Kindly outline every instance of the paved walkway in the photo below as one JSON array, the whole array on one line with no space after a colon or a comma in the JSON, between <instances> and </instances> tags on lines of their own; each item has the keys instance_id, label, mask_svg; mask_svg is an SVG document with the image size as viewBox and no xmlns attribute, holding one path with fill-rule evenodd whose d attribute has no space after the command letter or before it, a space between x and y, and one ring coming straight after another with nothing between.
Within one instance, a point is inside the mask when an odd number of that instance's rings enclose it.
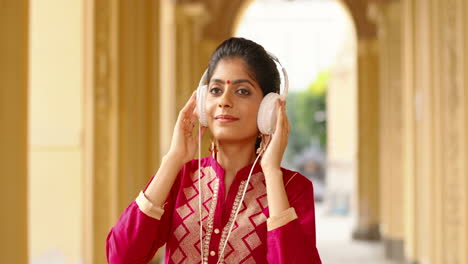
<instances>
[{"instance_id":1,"label":"paved walkway","mask_svg":"<svg viewBox=\"0 0 468 264\"><path fill-rule=\"evenodd\" d=\"M354 226L351 217L333 216L327 215L322 205L316 204L316 211L317 239L317 245L323 264L398 264L395 262L385 260L382 244L378 242L369 242L355 241L351 239L351 232Z\"/></svg>"}]
</instances>

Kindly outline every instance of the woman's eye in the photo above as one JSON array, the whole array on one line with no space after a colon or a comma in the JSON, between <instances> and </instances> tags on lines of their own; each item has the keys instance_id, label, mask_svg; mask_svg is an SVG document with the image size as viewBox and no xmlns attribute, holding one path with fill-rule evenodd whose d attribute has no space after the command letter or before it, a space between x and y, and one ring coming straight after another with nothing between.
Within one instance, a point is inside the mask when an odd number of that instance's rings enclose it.
<instances>
[{"instance_id":1,"label":"woman's eye","mask_svg":"<svg viewBox=\"0 0 468 264\"><path fill-rule=\"evenodd\" d=\"M236 91L241 95L250 95L250 91L249 90L244 88L241 88Z\"/></svg>"},{"instance_id":2,"label":"woman's eye","mask_svg":"<svg viewBox=\"0 0 468 264\"><path fill-rule=\"evenodd\" d=\"M214 95L218 95L221 94L222 90L218 87L213 87L210 89L210 93Z\"/></svg>"}]
</instances>

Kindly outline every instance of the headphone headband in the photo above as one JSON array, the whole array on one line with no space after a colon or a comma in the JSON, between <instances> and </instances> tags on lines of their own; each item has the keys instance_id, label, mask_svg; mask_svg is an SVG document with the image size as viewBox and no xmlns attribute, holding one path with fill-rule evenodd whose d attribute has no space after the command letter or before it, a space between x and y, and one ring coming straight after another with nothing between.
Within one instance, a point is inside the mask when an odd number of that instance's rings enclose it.
<instances>
[{"instance_id":1,"label":"headphone headband","mask_svg":"<svg viewBox=\"0 0 468 264\"><path fill-rule=\"evenodd\" d=\"M283 73L283 81L281 82L283 85L283 91L281 94L281 88L280 91L280 95L281 95L285 98L286 98L288 93L289 87L289 80L288 75L286 70L281 63L277 57L272 53L268 51L267 52L267 53L277 66L279 65L282 73Z\"/></svg>"}]
</instances>

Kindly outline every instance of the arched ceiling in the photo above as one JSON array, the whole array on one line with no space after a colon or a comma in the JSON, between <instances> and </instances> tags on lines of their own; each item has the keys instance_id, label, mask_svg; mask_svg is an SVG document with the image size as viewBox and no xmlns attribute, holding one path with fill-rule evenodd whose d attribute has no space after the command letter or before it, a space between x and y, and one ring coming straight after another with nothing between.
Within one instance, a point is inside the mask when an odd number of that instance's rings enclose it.
<instances>
[{"instance_id":1,"label":"arched ceiling","mask_svg":"<svg viewBox=\"0 0 468 264\"><path fill-rule=\"evenodd\" d=\"M340 0L345 4L352 16L356 29L357 34L359 39L363 39L372 38L376 37L376 24L369 20L368 11L368 7L370 3L374 2L378 2L380 0Z\"/></svg>"},{"instance_id":2,"label":"arched ceiling","mask_svg":"<svg viewBox=\"0 0 468 264\"><path fill-rule=\"evenodd\" d=\"M238 17L241 16L245 9L253 0L176 0L176 3L181 4L202 3L205 7L209 15L208 22L204 30L204 37L209 39L220 40L232 35L237 22ZM358 39L363 39L374 38L376 35L376 25L369 19L368 12L368 7L370 3L375 3L389 1L398 1L396 0L340 0L346 6L350 13L355 25Z\"/></svg>"}]
</instances>

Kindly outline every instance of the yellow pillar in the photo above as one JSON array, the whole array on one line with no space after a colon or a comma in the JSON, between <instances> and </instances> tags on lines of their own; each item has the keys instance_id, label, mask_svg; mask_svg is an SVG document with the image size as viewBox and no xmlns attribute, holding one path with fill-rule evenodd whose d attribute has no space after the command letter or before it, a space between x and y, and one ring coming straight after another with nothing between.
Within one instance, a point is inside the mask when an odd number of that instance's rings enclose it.
<instances>
[{"instance_id":1,"label":"yellow pillar","mask_svg":"<svg viewBox=\"0 0 468 264\"><path fill-rule=\"evenodd\" d=\"M463 139L464 143L463 152L464 159L463 163L463 174L468 176L468 106L467 108L468 100L468 82L467 78L468 74L468 52L465 52L463 59L465 67L464 68L464 107L464 124L463 133L464 137ZM463 179L464 197L463 204L464 202L464 223L463 242L462 246L465 248L468 248L468 210L465 208L468 207L468 181L465 176ZM463 19L464 30L463 35L464 51L468 50L468 16L463 16L464 20ZM463 255L465 262L468 262L468 251L463 251ZM467 14L468 10L468 5L465 3L463 10L464 14Z\"/></svg>"},{"instance_id":2,"label":"yellow pillar","mask_svg":"<svg viewBox=\"0 0 468 264\"><path fill-rule=\"evenodd\" d=\"M176 4L174 1L166 0L162 0L160 12L161 18L160 30L161 34L160 51L161 56L160 63L165 66L160 68L160 111L166 113L161 116L160 125L161 141L160 156L165 155L169 149L174 126L179 112L193 91L197 88L198 82L204 69L200 64L200 44L202 40L202 30L201 25L206 19L206 12L203 5L199 3Z\"/></svg>"},{"instance_id":3,"label":"yellow pillar","mask_svg":"<svg viewBox=\"0 0 468 264\"><path fill-rule=\"evenodd\" d=\"M467 109L466 104L466 77L467 67L466 46L467 34L466 27L468 21L464 12L468 8L463 0L453 0L403 1L403 51L404 125L404 152L405 206L405 253L410 261L419 261L425 263L464 263L468 261L466 248L468 239L467 193L466 140Z\"/></svg>"},{"instance_id":4,"label":"yellow pillar","mask_svg":"<svg viewBox=\"0 0 468 264\"><path fill-rule=\"evenodd\" d=\"M133 200L155 172L159 162L159 108L158 95L159 72L159 25L158 14L160 5L158 1L144 1L131 4L125 1L87 0L85 6L85 123L84 141L85 151L85 179L84 184L85 210L84 215L85 221L84 247L86 263L105 263L105 240L107 234L125 208Z\"/></svg>"},{"instance_id":5,"label":"yellow pillar","mask_svg":"<svg viewBox=\"0 0 468 264\"><path fill-rule=\"evenodd\" d=\"M29 7L29 1L11 0L1 1L0 8L0 94L0 123L2 127L0 131L0 199L2 214L0 222L0 263L13 263L24 264L28 263L27 234L27 146L28 139L27 134L27 117L28 58L28 39L29 21L28 17Z\"/></svg>"},{"instance_id":6,"label":"yellow pillar","mask_svg":"<svg viewBox=\"0 0 468 264\"><path fill-rule=\"evenodd\" d=\"M434 0L428 15L433 23L428 30L433 37L432 42L436 45L429 52L437 55L434 65L438 67L431 73L438 76L434 85L434 102L438 103L440 108L440 114L435 116L440 126L434 126L434 130L440 135L436 142L439 146L440 151L435 162L439 162L436 177L438 185L437 191L439 200L440 212L438 220L441 225L440 234L442 249L441 255L442 263L468 263L468 237L466 236L468 227L467 180L468 173L466 159L467 154L466 139L467 103L466 99L467 87L467 73L466 47L468 19L466 17L467 3L463 0ZM437 247L432 245L431 251Z\"/></svg>"},{"instance_id":7,"label":"yellow pillar","mask_svg":"<svg viewBox=\"0 0 468 264\"><path fill-rule=\"evenodd\" d=\"M434 86L432 81L433 73L431 68L434 61L430 51L434 41L430 38L431 18L430 10L427 1L405 1L403 5L404 22L403 31L404 40L403 49L404 66L403 70L404 104L404 154L405 167L404 171L405 187L405 254L409 261L430 261L434 252L431 244L435 242L433 229L436 225L433 213L436 209L433 197L438 196L434 188L435 173L432 167L435 161L434 155L438 154L434 152L434 121L432 117L434 112L432 101Z\"/></svg>"},{"instance_id":8,"label":"yellow pillar","mask_svg":"<svg viewBox=\"0 0 468 264\"><path fill-rule=\"evenodd\" d=\"M376 20L379 28L378 32L380 59L380 139L380 181L381 223L380 229L384 240L386 256L391 259L404 260L403 236L404 234L404 224L403 220L404 206L403 202L402 153L403 149L402 140L402 110L401 65L401 3L398 1L384 1L373 7L376 12Z\"/></svg>"},{"instance_id":9,"label":"yellow pillar","mask_svg":"<svg viewBox=\"0 0 468 264\"><path fill-rule=\"evenodd\" d=\"M140 1L136 2L120 1L119 12L118 72L119 80L119 133L119 175L120 179L119 186L119 212L123 211L147 183L159 166L159 119L160 113L158 104L159 96L159 37L158 33L159 26L157 1Z\"/></svg>"},{"instance_id":10,"label":"yellow pillar","mask_svg":"<svg viewBox=\"0 0 468 264\"><path fill-rule=\"evenodd\" d=\"M83 243L85 263L106 263L105 254L105 239L110 227L115 223L118 215L118 134L119 130L117 121L118 117L118 36L117 32L118 10L117 2L94 0L87 0L85 4L84 19L85 23L84 38L85 42L84 57L85 72L84 80L85 84L84 101L85 106L84 113L84 147L85 151L84 168L84 222L84 238Z\"/></svg>"},{"instance_id":11,"label":"yellow pillar","mask_svg":"<svg viewBox=\"0 0 468 264\"><path fill-rule=\"evenodd\" d=\"M159 111L165 114L160 116L160 156L163 157L169 149L174 125L177 117L176 106L175 108L176 98L176 41L175 32L176 28L175 19L175 1L169 0L160 0L160 45L160 65L164 65L160 69L160 79L159 86L161 87L159 95Z\"/></svg>"},{"instance_id":12,"label":"yellow pillar","mask_svg":"<svg viewBox=\"0 0 468 264\"><path fill-rule=\"evenodd\" d=\"M402 12L403 16L402 25L402 34L403 40L402 59L403 101L402 107L403 113L403 165L404 191L405 197L404 201L405 207L404 222L405 232L405 255L408 260L412 261L416 261L416 252L415 248L416 240L414 220L415 216L415 210L416 206L414 197L415 187L415 159L416 153L415 146L415 109L414 104L415 100L414 91L414 77L413 72L415 67L414 56L414 23L413 18L414 8L414 1L403 1Z\"/></svg>"},{"instance_id":13,"label":"yellow pillar","mask_svg":"<svg viewBox=\"0 0 468 264\"><path fill-rule=\"evenodd\" d=\"M464 52L464 56L463 59L465 67L464 68L464 83L463 88L464 94L464 121L463 136L464 134L463 143L464 141L463 152L464 159L463 163L463 174L468 176L468 106L467 108L468 100L468 82L467 78L468 74L468 52ZM464 188L464 201L463 199L464 207L464 215L463 213L464 221L464 232L462 233L463 239L463 243L461 247L468 248L468 210L465 208L468 207L468 181L465 176L463 179L464 183L462 188ZM464 51L468 50L468 16L464 15L463 18L463 22L464 28L463 35ZM465 4L461 9L464 14L468 14L468 4ZM463 255L465 262L468 262L468 251L463 251Z\"/></svg>"},{"instance_id":14,"label":"yellow pillar","mask_svg":"<svg viewBox=\"0 0 468 264\"><path fill-rule=\"evenodd\" d=\"M202 48L203 38L203 26L209 18L208 12L203 4L199 2L177 4L173 1L167 0L161 1L161 24L160 28L161 32L161 41L160 50L162 67L160 73L161 78L160 83L161 88L160 95L160 111L165 113L161 118L160 126L161 132L161 141L160 156L167 153L172 136L173 128L179 112L197 86L201 76L208 62L208 58L205 58Z\"/></svg>"},{"instance_id":15,"label":"yellow pillar","mask_svg":"<svg viewBox=\"0 0 468 264\"><path fill-rule=\"evenodd\" d=\"M200 78L208 63L209 58L204 56L202 49L203 33L205 23L210 20L208 11L201 2L193 2L195 3L180 4L176 6L176 74L177 83L176 85L177 93L176 108L178 112L181 109L193 91L197 88Z\"/></svg>"},{"instance_id":16,"label":"yellow pillar","mask_svg":"<svg viewBox=\"0 0 468 264\"><path fill-rule=\"evenodd\" d=\"M357 227L353 234L354 239L380 239L379 226L380 217L379 186L379 87L379 61L377 40L370 36L366 38L362 37L358 40L358 58L357 62L358 68L358 139L357 190Z\"/></svg>"}]
</instances>

